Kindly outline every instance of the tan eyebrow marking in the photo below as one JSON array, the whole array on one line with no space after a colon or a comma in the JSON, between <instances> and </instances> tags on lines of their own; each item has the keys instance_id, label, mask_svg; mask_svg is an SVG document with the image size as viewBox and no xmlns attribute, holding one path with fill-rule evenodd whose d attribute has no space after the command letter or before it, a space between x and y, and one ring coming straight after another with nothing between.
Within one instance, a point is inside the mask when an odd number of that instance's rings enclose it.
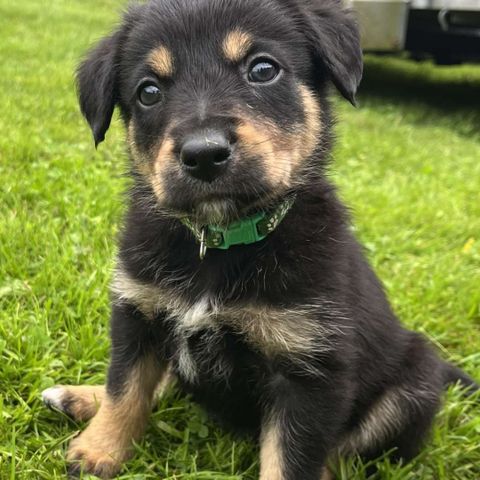
<instances>
[{"instance_id":1,"label":"tan eyebrow marking","mask_svg":"<svg viewBox=\"0 0 480 480\"><path fill-rule=\"evenodd\" d=\"M174 70L174 65L173 56L171 52L168 48L164 46L160 46L151 52L148 57L148 63L156 72L159 76L164 77L172 77Z\"/></svg>"},{"instance_id":2,"label":"tan eyebrow marking","mask_svg":"<svg viewBox=\"0 0 480 480\"><path fill-rule=\"evenodd\" d=\"M222 47L224 56L231 62L237 62L243 59L247 54L253 43L253 39L250 34L237 29L232 31L225 36Z\"/></svg>"}]
</instances>

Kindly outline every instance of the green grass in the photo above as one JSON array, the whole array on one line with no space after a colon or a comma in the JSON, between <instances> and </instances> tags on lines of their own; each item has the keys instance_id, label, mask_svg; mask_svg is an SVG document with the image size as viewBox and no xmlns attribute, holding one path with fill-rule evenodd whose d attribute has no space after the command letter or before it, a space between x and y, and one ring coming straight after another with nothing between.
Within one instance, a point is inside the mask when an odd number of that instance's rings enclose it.
<instances>
[{"instance_id":1,"label":"green grass","mask_svg":"<svg viewBox=\"0 0 480 480\"><path fill-rule=\"evenodd\" d=\"M40 390L58 383L103 383L108 354L108 286L116 248L114 239L121 220L126 159L122 142L123 130L117 119L104 145L95 153L88 129L77 111L72 72L86 47L112 27L122 2L111 0L26 0L19 2L0 0L0 471L0 479L52 479L65 477L64 456L67 442L81 426L44 409L39 399ZM471 374L480 379L480 107L480 67L464 66L447 69L390 58L369 58L358 110L338 101L340 120L333 177L347 203L352 207L357 231L388 290L397 312L408 326L427 333L445 357L451 358ZM259 478L256 447L223 434L192 403L173 392L159 403L145 439L138 447L138 455L126 468L122 478L248 480ZM480 478L480 409L470 400L463 400L457 391L450 391L436 424L431 441L417 461L403 468L381 461L381 479L476 480ZM347 460L340 465L339 479L365 479L362 466Z\"/></svg>"}]
</instances>

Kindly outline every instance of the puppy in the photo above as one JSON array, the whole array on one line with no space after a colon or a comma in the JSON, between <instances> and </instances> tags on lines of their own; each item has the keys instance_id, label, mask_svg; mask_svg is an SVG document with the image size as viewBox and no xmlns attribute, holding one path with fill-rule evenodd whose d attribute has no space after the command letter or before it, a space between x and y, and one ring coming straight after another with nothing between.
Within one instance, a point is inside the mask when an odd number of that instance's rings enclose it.
<instances>
[{"instance_id":1,"label":"puppy","mask_svg":"<svg viewBox=\"0 0 480 480\"><path fill-rule=\"evenodd\" d=\"M331 83L352 103L363 72L358 30L351 13L335 0L155 0L129 8L120 27L91 51L77 73L81 109L91 127L97 145L104 140L116 105L126 126L132 184L113 286L111 329L112 352L106 387L56 387L43 393L46 403L90 424L69 446L70 473L88 472L107 479L117 474L144 432L157 387L176 377L178 386L225 425L257 436L260 444L260 480L319 480L325 473L326 460L333 454L359 454L368 460L393 449L393 459L410 459L417 453L439 407L442 392L448 384L459 381L472 391L478 387L465 374L438 358L423 337L401 327L351 231L347 214L325 174L332 145L332 119L328 94Z\"/></svg>"}]
</instances>

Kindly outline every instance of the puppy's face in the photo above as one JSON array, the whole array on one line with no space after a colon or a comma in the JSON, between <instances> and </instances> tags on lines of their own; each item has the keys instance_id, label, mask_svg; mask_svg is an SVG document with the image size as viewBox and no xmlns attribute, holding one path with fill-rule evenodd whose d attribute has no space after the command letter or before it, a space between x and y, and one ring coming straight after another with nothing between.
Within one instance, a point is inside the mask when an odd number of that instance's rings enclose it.
<instances>
[{"instance_id":1,"label":"puppy's face","mask_svg":"<svg viewBox=\"0 0 480 480\"><path fill-rule=\"evenodd\" d=\"M352 98L355 90L348 83L351 76L356 87L361 67L338 80L326 58L319 61L312 49L312 41L306 33L317 12L303 13L295 1L239 0L164 0L151 2L128 12L121 29L98 46L78 72L82 107L94 130L97 142L102 140L115 104L119 105L127 127L128 141L136 175L148 187L158 206L175 214L194 213L204 222L226 222L250 208L265 205L307 181L309 171L315 166L316 152L321 151L327 120L323 113L324 85L329 78L337 81L344 94ZM92 114L92 92L85 93L95 68L98 75L110 65L113 70L101 86L107 90L107 107L96 106ZM332 58L346 56L352 64L352 58L358 56L358 46L353 45L353 54L346 55L344 51L333 52ZM331 28L337 28L335 15L348 15L337 6L332 6ZM326 32L324 49L330 40ZM333 48L343 49L338 41Z\"/></svg>"}]
</instances>

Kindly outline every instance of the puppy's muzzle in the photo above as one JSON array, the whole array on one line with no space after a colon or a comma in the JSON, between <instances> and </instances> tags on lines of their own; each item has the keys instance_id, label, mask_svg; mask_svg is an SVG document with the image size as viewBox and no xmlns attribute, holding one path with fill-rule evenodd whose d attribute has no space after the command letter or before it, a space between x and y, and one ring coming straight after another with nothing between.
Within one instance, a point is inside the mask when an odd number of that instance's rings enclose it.
<instances>
[{"instance_id":1,"label":"puppy's muzzle","mask_svg":"<svg viewBox=\"0 0 480 480\"><path fill-rule=\"evenodd\" d=\"M226 172L231 159L232 149L232 143L225 133L217 129L209 129L200 131L188 136L184 141L180 151L180 159L183 167L186 172L193 177L202 181L211 182L222 175Z\"/></svg>"}]
</instances>

